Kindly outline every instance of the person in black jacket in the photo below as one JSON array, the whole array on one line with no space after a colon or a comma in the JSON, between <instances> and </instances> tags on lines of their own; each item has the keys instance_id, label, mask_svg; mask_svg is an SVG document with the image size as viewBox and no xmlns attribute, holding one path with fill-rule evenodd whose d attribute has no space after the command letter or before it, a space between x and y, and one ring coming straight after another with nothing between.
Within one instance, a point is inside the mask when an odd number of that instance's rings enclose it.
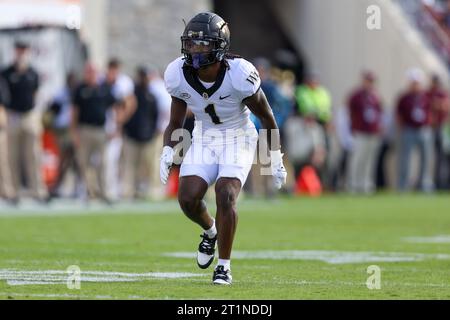
<instances>
[{"instance_id":1,"label":"person in black jacket","mask_svg":"<svg viewBox=\"0 0 450 320\"><path fill-rule=\"evenodd\" d=\"M41 115L36 108L35 99L40 83L38 73L30 65L30 49L28 44L23 42L16 42L15 47L15 59L12 65L2 72L2 75L5 80L11 96L10 102L7 106L8 122L8 138L10 170L12 177L12 186L15 198L18 194L20 183L20 172L21 164L23 163L26 175L26 182L31 191L34 198L40 201L48 201L48 192L43 180L41 167L42 149L41 136L43 128L42 129Z\"/></svg>"},{"instance_id":2,"label":"person in black jacket","mask_svg":"<svg viewBox=\"0 0 450 320\"><path fill-rule=\"evenodd\" d=\"M82 177L87 187L88 194L90 198L99 198L110 203L106 193L105 178L105 158L104 154L107 141L107 136L105 131L106 115L108 108L115 107L116 102L112 94L111 86L104 82L99 82L98 71L92 64L88 63L85 67L84 74L84 81L76 88L73 100L72 114L70 131ZM97 179L90 179L88 173L91 168ZM96 157L97 161L92 160Z\"/></svg>"},{"instance_id":3,"label":"person in black jacket","mask_svg":"<svg viewBox=\"0 0 450 320\"><path fill-rule=\"evenodd\" d=\"M156 99L149 89L149 74L148 69L142 66L137 69L135 88L135 94L137 101L137 107L135 112L128 120L123 127L124 139L124 155L123 159L124 163L124 197L130 198L146 197L149 179L150 159L149 149L156 130L158 111Z\"/></svg>"}]
</instances>

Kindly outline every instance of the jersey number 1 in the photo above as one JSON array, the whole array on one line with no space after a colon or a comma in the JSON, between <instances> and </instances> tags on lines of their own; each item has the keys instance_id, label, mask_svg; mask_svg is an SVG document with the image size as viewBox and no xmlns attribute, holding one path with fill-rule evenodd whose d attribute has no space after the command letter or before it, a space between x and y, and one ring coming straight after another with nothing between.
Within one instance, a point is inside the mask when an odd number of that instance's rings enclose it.
<instances>
[{"instance_id":1,"label":"jersey number 1","mask_svg":"<svg viewBox=\"0 0 450 320\"><path fill-rule=\"evenodd\" d=\"M222 123L217 115L215 109L215 107L212 103L205 108L205 112L210 116L214 124L222 124Z\"/></svg>"}]
</instances>

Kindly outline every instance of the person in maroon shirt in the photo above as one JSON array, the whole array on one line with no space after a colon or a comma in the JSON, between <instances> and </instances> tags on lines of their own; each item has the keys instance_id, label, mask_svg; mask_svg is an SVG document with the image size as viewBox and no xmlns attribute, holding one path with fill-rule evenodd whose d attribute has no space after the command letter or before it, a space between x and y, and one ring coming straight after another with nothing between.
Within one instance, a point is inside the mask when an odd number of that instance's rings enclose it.
<instances>
[{"instance_id":1,"label":"person in maroon shirt","mask_svg":"<svg viewBox=\"0 0 450 320\"><path fill-rule=\"evenodd\" d=\"M360 192L369 193L374 190L375 167L380 141L379 135L380 131L382 116L382 107L380 99L375 88L376 77L371 71L367 71L362 74L362 84L351 95L348 102L348 108L353 139L351 155L347 175L348 187L351 192Z\"/></svg>"},{"instance_id":2,"label":"person in maroon shirt","mask_svg":"<svg viewBox=\"0 0 450 320\"><path fill-rule=\"evenodd\" d=\"M439 76L433 74L431 81L431 85L427 92L427 97L431 114L431 124L433 128L433 133L435 153L434 180L435 186L439 189L443 189L447 182L441 173L445 171L445 155L443 150L442 131L443 126L445 123L449 113L450 104L449 103L449 97L447 91L442 86Z\"/></svg>"},{"instance_id":3,"label":"person in maroon shirt","mask_svg":"<svg viewBox=\"0 0 450 320\"><path fill-rule=\"evenodd\" d=\"M397 122L400 134L400 141L398 163L398 187L400 191L406 191L409 185L409 173L411 154L414 148L418 147L420 158L420 162L418 180L418 186L422 191L429 192L434 188L431 171L431 163L433 152L432 134L431 125L431 113L430 104L426 93L422 86L423 80L423 72L418 69L413 69L408 71L408 75L409 85L407 91L402 95L398 101L396 110Z\"/></svg>"}]
</instances>

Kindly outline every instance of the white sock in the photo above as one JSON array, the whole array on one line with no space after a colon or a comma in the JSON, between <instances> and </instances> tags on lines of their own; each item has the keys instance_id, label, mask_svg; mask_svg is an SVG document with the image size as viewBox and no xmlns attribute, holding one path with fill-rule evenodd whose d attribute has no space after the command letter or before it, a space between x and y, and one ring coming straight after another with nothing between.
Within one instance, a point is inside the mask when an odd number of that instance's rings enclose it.
<instances>
[{"instance_id":1,"label":"white sock","mask_svg":"<svg viewBox=\"0 0 450 320\"><path fill-rule=\"evenodd\" d=\"M218 262L217 266L218 265L219 266L223 266L224 268L224 270L231 270L231 260L221 259L219 257Z\"/></svg>"},{"instance_id":2,"label":"white sock","mask_svg":"<svg viewBox=\"0 0 450 320\"><path fill-rule=\"evenodd\" d=\"M213 218L213 224L211 228L207 230L204 231L204 232L210 239L214 238L217 234L217 230L216 228L215 221Z\"/></svg>"}]
</instances>

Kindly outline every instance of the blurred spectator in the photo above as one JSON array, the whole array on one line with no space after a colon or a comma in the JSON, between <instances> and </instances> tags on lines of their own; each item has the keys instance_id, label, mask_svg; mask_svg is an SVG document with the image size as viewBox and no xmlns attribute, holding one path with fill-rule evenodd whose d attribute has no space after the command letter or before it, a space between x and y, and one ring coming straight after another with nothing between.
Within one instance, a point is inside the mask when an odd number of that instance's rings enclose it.
<instances>
[{"instance_id":1,"label":"blurred spectator","mask_svg":"<svg viewBox=\"0 0 450 320\"><path fill-rule=\"evenodd\" d=\"M390 185L392 185L392 181L389 181L389 167L388 162L395 149L396 125L396 113L395 108L385 108L383 113L382 122L381 142L376 163L376 183L377 189L386 188Z\"/></svg>"},{"instance_id":2,"label":"blurred spectator","mask_svg":"<svg viewBox=\"0 0 450 320\"><path fill-rule=\"evenodd\" d=\"M92 197L98 196L105 201L109 203L105 188L105 158L104 153L107 141L106 133L104 128L106 120L106 112L113 106L115 102L110 85L105 82L100 83L98 80L98 72L92 64L86 64L84 72L84 80L77 88L74 95L72 112L71 133L83 179L86 185L89 196ZM92 166L94 170L93 169L92 173L96 180L90 179L89 170Z\"/></svg>"},{"instance_id":3,"label":"blurred spectator","mask_svg":"<svg viewBox=\"0 0 450 320\"><path fill-rule=\"evenodd\" d=\"M426 93L423 87L424 76L422 70L418 69L410 69L407 76L409 83L407 91L402 95L398 101L396 112L397 114L397 122L400 132L400 141L398 163L398 186L400 191L406 191L409 185L409 174L412 152L415 147L419 148L420 161L418 183L417 187L424 191L428 192L433 190L433 184L431 170L431 162L433 154L433 140L431 126L430 127L431 112Z\"/></svg>"},{"instance_id":4,"label":"blurred spectator","mask_svg":"<svg viewBox=\"0 0 450 320\"><path fill-rule=\"evenodd\" d=\"M8 201L14 204L16 200L14 192L12 188L12 180L9 163L8 154L7 119L6 108L5 106L9 104L10 100L10 95L5 81L0 74L0 198L3 197Z\"/></svg>"},{"instance_id":5,"label":"blurred spectator","mask_svg":"<svg viewBox=\"0 0 450 320\"><path fill-rule=\"evenodd\" d=\"M310 111L310 113L304 113L302 118L297 115L290 117L285 126L285 130L287 145L287 153L294 168L294 174L297 179L305 166L313 166L317 172L321 172L324 166L327 152L326 149L324 132L321 127L316 121L314 113Z\"/></svg>"},{"instance_id":6,"label":"blurred spectator","mask_svg":"<svg viewBox=\"0 0 450 320\"><path fill-rule=\"evenodd\" d=\"M256 58L253 62L259 73L261 80L261 88L264 92L271 107L281 135L286 121L293 111L293 104L281 91L277 83L274 82L271 78L271 69L272 67L270 61L264 58ZM273 185L271 176L261 175L261 166L260 161L257 161L255 165L251 168L249 183L251 191L254 195L259 195L272 196L275 192ZM259 138L257 150L262 150L263 153L268 151L267 141ZM258 131L262 128L259 120L252 113L251 119L254 123L256 128ZM280 145L284 145L282 140ZM280 138L283 140L283 136Z\"/></svg>"},{"instance_id":7,"label":"blurred spectator","mask_svg":"<svg viewBox=\"0 0 450 320\"><path fill-rule=\"evenodd\" d=\"M430 105L431 117L431 122L433 129L435 154L434 179L435 186L439 189L443 188L443 184L446 183L442 178L441 174L445 166L445 156L443 152L443 144L442 137L443 131L442 129L449 113L449 99L448 94L442 86L440 78L436 75L433 75L431 81L431 85L427 93L427 98Z\"/></svg>"},{"instance_id":8,"label":"blurred spectator","mask_svg":"<svg viewBox=\"0 0 450 320\"><path fill-rule=\"evenodd\" d=\"M81 178L79 168L76 159L74 146L70 136L71 111L72 99L78 84L75 74L71 72L67 76L65 86L58 91L50 107L50 111L53 119L52 130L56 137L59 151L59 161L58 176L55 183L52 187L50 192L52 196L58 196L59 189L69 169L73 169L76 180ZM74 190L73 195L77 192Z\"/></svg>"},{"instance_id":9,"label":"blurred spectator","mask_svg":"<svg viewBox=\"0 0 450 320\"><path fill-rule=\"evenodd\" d=\"M331 187L332 182L332 178L328 171L328 156L330 153L330 136L332 128L331 123L332 110L331 97L327 89L321 85L318 78L318 74L314 72L306 73L305 79L305 83L299 86L296 90L296 101L298 106L298 110L301 116L307 115L308 118L314 116L323 131L322 135L325 139L326 156L325 163L319 173L322 183L327 187ZM308 124L312 119L308 119Z\"/></svg>"},{"instance_id":10,"label":"blurred spectator","mask_svg":"<svg viewBox=\"0 0 450 320\"><path fill-rule=\"evenodd\" d=\"M332 113L331 106L331 98L329 93L326 88L321 85L318 79L318 75L313 72L306 75L305 83L299 86L296 91L296 98L300 115L306 114L310 115L314 114L318 122L323 125L326 125L330 122Z\"/></svg>"},{"instance_id":11,"label":"blurred spectator","mask_svg":"<svg viewBox=\"0 0 450 320\"><path fill-rule=\"evenodd\" d=\"M28 44L21 42L16 42L15 47L15 59L13 64L1 73L7 83L11 96L10 104L6 106L8 111L8 142L10 161L10 170L12 177L13 185L7 187L12 189L15 197L19 197L19 191L21 176L21 170L22 164L25 171L27 184L31 191L33 197L40 201L48 201L48 193L42 179L41 160L42 149L41 142L42 125L40 114L35 108L35 97L39 87L39 78L37 73L30 65L30 52Z\"/></svg>"},{"instance_id":12,"label":"blurred spectator","mask_svg":"<svg viewBox=\"0 0 450 320\"><path fill-rule=\"evenodd\" d=\"M349 99L348 104L353 140L352 150L348 170L348 179L347 181L350 192L357 192L370 193L374 191L375 165L379 148L381 123L382 119L382 108L380 99L374 85L376 80L375 75L368 71L363 73L361 86L352 93Z\"/></svg>"},{"instance_id":13,"label":"blurred spectator","mask_svg":"<svg viewBox=\"0 0 450 320\"><path fill-rule=\"evenodd\" d=\"M107 195L111 199L117 200L121 191L120 186L119 168L123 142L121 132L123 124L129 119L136 109L136 99L134 95L134 84L132 79L127 75L121 72L122 62L116 58L112 58L108 63L105 80L107 84L111 89L117 108L111 108L107 113L106 129L108 136L108 142L106 147L105 164Z\"/></svg>"},{"instance_id":14,"label":"blurred spectator","mask_svg":"<svg viewBox=\"0 0 450 320\"><path fill-rule=\"evenodd\" d=\"M137 100L137 108L135 112L128 121L124 124L124 180L124 196L127 198L145 198L148 194L147 186L148 188L149 177L151 150L151 142L156 130L158 111L156 99L149 89L149 72L147 68L143 67L139 67L137 71L136 78L135 89L134 93Z\"/></svg>"},{"instance_id":15,"label":"blurred spectator","mask_svg":"<svg viewBox=\"0 0 450 320\"><path fill-rule=\"evenodd\" d=\"M340 154L337 157L337 162L334 166L334 169L332 173L332 190L335 191L342 190L346 189L347 181L347 170L348 166L349 158L351 151L353 140L350 123L349 111L346 105L339 108L334 108L333 113L333 125L335 128L338 141Z\"/></svg>"},{"instance_id":16,"label":"blurred spectator","mask_svg":"<svg viewBox=\"0 0 450 320\"><path fill-rule=\"evenodd\" d=\"M170 118L171 103L172 99L166 89L165 84L158 70L154 67L149 67L149 89L156 99L158 109L158 113L156 131L152 140L150 150L151 157L150 170L150 195L154 198L158 199L164 197L165 189L161 183L159 169L160 163L159 159L163 146L163 134L169 122Z\"/></svg>"},{"instance_id":17,"label":"blurred spectator","mask_svg":"<svg viewBox=\"0 0 450 320\"><path fill-rule=\"evenodd\" d=\"M264 58L256 58L253 62L259 73L261 80L261 89L263 90L272 109L278 126L282 130L283 126L288 118L293 112L293 102L288 99L283 93L280 89L279 85L271 79L271 65L270 61ZM258 129L262 128L259 121L256 117L252 115L252 119Z\"/></svg>"}]
</instances>

